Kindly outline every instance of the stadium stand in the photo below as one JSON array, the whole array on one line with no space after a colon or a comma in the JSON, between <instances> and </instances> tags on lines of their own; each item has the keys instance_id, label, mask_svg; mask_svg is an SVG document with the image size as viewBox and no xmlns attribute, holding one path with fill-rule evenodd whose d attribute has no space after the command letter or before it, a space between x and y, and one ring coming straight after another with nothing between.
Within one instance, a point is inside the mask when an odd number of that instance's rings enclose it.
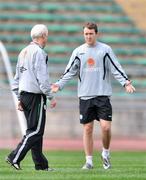
<instances>
[{"instance_id":1,"label":"stadium stand","mask_svg":"<svg viewBox=\"0 0 146 180\"><path fill-rule=\"evenodd\" d=\"M116 0L117 4L118 2L122 8L124 8L125 11L127 15L132 17L136 26L145 31L146 29L146 22L145 24L143 20L146 15L146 0L141 0L139 4L137 1L138 0Z\"/></svg>"},{"instance_id":2,"label":"stadium stand","mask_svg":"<svg viewBox=\"0 0 146 180\"><path fill-rule=\"evenodd\" d=\"M95 21L99 26L99 40L108 44L111 45L119 60L130 78L133 82L137 90L135 94L128 96L117 82L113 81L113 87L114 97L123 104L127 108L128 104L124 104L124 100L120 99L125 97L130 99L136 98L137 102L145 99L146 81L146 53L145 49L146 41L146 34L138 28L130 17L126 15L122 7L113 0L93 0L89 1L85 0L77 0L74 2L70 0L58 1L60 0L28 0L23 1L15 0L0 0L0 39L5 45L11 61L13 72L15 72L15 68L19 51L30 42L30 37L29 32L33 25L38 23L42 23L46 24L49 30L49 41L46 50L48 52L49 56L50 75L53 82L57 80L62 74L71 54L72 50L83 42L82 29L84 22L89 21ZM70 82L63 91L58 93L58 97L65 98L67 103L63 105L61 104L59 108L65 108L69 109L70 107L74 108L74 103L70 104L70 97L76 97L76 88L77 80L75 79ZM7 86L7 77L4 68L0 68L0 84ZM52 128L48 133L58 131ZM131 133L127 131L126 134ZM1 103L5 103L3 100Z\"/></svg>"},{"instance_id":3,"label":"stadium stand","mask_svg":"<svg viewBox=\"0 0 146 180\"><path fill-rule=\"evenodd\" d=\"M145 48L146 40L143 36L139 29L135 27L132 21L129 17L125 15L121 7L112 0L110 1L99 1L97 0L83 5L78 1L74 3L68 1L64 1L61 3L57 1L53 2L44 1L42 2L37 1L23 2L14 1L2 2L0 5L1 12L0 15L1 22L7 22L6 24L1 23L0 28L1 32L0 38L6 45L8 52L13 53L12 60L14 67L16 58L16 57L21 48L25 46L26 43L30 41L28 33L33 25L37 22L46 23L51 34L48 41L52 44L46 50L51 53L51 56L55 56L64 55L64 62L66 63L67 56L71 53L72 49L83 42L83 39L80 35L81 27L80 23L90 20L96 21L100 26L100 31L101 35L100 40L104 42L110 43L113 47L117 55L122 59L126 58L131 59L131 63L137 58L145 56ZM124 59L121 63L124 64L124 63L128 65ZM23 33L26 36L22 36ZM61 22L63 24L61 27ZM88 13L88 16L85 14ZM58 33L58 36L55 34ZM98 14L95 16L94 14ZM16 24L14 27L14 23Z\"/></svg>"},{"instance_id":4,"label":"stadium stand","mask_svg":"<svg viewBox=\"0 0 146 180\"><path fill-rule=\"evenodd\" d=\"M108 43L113 46L114 50L117 55L121 60L120 62L129 70L131 63L136 69L137 63L139 67L139 59L141 58L140 62L144 59L146 55L145 48L146 40L143 35L141 31L135 27L133 21L129 17L125 15L122 8L113 0L98 1L86 2L86 3L78 1L74 2L68 1L64 1L60 3L59 1L42 1L44 2L30 0L28 4L26 0L26 2L12 1L1 1L0 6L1 13L0 14L0 32L1 30L0 38L5 44L10 55L13 67L13 70L16 63L17 55L21 49L30 41L29 32L32 26L37 23L43 23L47 24L50 34L49 39L49 43L50 43L46 49L49 53L52 60L50 62L53 72L53 66L56 66L56 62L60 63L65 66L73 48L77 46L83 42L83 38L80 34L84 22L89 20L97 22L99 24L100 38L99 36L100 41ZM60 55L60 62L56 60ZM132 78L132 73L128 75ZM59 75L62 72L58 72ZM128 71L131 73L133 71ZM124 59L128 59L128 61Z\"/></svg>"}]
</instances>

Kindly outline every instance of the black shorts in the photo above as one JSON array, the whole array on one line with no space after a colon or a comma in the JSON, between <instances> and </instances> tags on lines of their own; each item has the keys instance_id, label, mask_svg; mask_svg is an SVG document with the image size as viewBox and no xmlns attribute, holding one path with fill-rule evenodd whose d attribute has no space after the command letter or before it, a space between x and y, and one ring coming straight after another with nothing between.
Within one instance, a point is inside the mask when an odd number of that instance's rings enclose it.
<instances>
[{"instance_id":1,"label":"black shorts","mask_svg":"<svg viewBox=\"0 0 146 180\"><path fill-rule=\"evenodd\" d=\"M96 97L91 99L85 100L80 99L80 122L81 124L85 124L94 121L92 120L97 120L99 121L101 119L109 121L112 121L112 108L109 97L107 96L98 96Z\"/></svg>"}]
</instances>

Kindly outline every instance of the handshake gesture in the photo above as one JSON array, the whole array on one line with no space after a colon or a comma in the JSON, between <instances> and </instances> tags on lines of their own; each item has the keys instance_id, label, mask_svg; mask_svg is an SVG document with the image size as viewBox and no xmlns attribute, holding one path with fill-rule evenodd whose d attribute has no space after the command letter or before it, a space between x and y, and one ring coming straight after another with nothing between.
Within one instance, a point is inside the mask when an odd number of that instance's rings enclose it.
<instances>
[{"instance_id":1,"label":"handshake gesture","mask_svg":"<svg viewBox=\"0 0 146 180\"><path fill-rule=\"evenodd\" d=\"M55 93L59 90L59 86L55 84L52 84L51 87L51 93ZM50 102L50 107L53 108L56 106L56 101L54 97Z\"/></svg>"},{"instance_id":2,"label":"handshake gesture","mask_svg":"<svg viewBox=\"0 0 146 180\"><path fill-rule=\"evenodd\" d=\"M51 87L51 93L55 93L59 91L59 85L55 84L52 84Z\"/></svg>"}]
</instances>

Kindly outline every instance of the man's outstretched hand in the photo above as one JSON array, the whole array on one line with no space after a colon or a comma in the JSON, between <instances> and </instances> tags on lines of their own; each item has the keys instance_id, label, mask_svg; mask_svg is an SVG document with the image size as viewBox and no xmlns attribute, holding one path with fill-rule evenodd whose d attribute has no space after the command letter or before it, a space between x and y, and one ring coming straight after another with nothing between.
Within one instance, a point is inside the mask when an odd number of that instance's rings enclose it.
<instances>
[{"instance_id":1,"label":"man's outstretched hand","mask_svg":"<svg viewBox=\"0 0 146 180\"><path fill-rule=\"evenodd\" d=\"M135 90L136 92L135 88L131 83L131 81L127 80L125 86L126 92L129 93L133 93Z\"/></svg>"},{"instance_id":2,"label":"man's outstretched hand","mask_svg":"<svg viewBox=\"0 0 146 180\"><path fill-rule=\"evenodd\" d=\"M52 84L51 87L51 91L52 93L56 93L59 89L59 85L55 84Z\"/></svg>"}]
</instances>

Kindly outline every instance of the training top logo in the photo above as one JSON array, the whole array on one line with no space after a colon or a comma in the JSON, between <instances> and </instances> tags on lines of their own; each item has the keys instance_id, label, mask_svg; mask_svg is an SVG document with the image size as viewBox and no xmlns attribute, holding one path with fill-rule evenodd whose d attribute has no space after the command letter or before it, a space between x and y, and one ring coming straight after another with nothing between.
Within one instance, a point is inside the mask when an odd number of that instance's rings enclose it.
<instances>
[{"instance_id":1,"label":"training top logo","mask_svg":"<svg viewBox=\"0 0 146 180\"><path fill-rule=\"evenodd\" d=\"M91 68L95 67L95 63L94 59L90 58L87 60L87 64L89 68Z\"/></svg>"},{"instance_id":2,"label":"training top logo","mask_svg":"<svg viewBox=\"0 0 146 180\"><path fill-rule=\"evenodd\" d=\"M96 63L94 59L92 58L88 58L87 61L87 65L85 69L83 70L86 72L99 72L100 70L100 68L98 67L96 67Z\"/></svg>"},{"instance_id":3,"label":"training top logo","mask_svg":"<svg viewBox=\"0 0 146 180\"><path fill-rule=\"evenodd\" d=\"M21 66L20 69L21 74L22 73L27 70L25 67Z\"/></svg>"}]
</instances>

